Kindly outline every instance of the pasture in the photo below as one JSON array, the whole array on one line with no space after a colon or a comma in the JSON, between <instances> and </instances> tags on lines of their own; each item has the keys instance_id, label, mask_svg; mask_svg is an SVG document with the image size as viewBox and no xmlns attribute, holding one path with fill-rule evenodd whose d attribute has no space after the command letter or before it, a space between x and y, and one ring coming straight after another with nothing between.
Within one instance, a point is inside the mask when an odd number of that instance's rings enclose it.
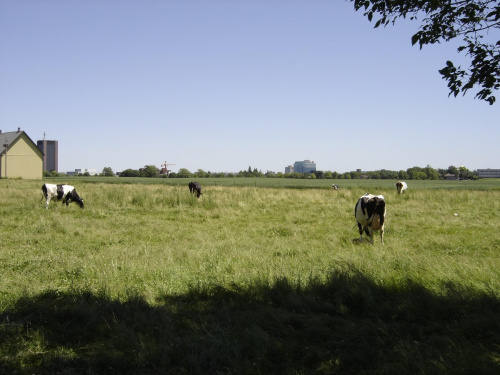
<instances>
[{"instance_id":1,"label":"pasture","mask_svg":"<svg viewBox=\"0 0 500 375\"><path fill-rule=\"evenodd\" d=\"M370 374L370 373L496 373L500 370L500 181L408 181L409 189L404 195L396 195L395 180L299 180L295 186L258 186L247 179L202 181L203 193L199 200L189 194L186 180L64 179L74 185L86 204L83 210L73 203L68 207L51 201L48 211L41 200L42 181L0 180L0 373L38 374ZM374 245L356 240L360 237L354 220L354 206L359 197L367 192L384 195L387 203L385 247L376 233ZM336 182L342 189L336 191L326 188ZM247 186L237 186L236 181L247 180Z\"/></svg>"}]
</instances>

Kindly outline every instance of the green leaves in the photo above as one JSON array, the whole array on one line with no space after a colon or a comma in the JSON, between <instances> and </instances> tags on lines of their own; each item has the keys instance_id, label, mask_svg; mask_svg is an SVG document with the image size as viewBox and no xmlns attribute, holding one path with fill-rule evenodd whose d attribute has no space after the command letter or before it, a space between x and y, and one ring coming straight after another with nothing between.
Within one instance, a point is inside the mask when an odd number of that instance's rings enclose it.
<instances>
[{"instance_id":1,"label":"green leaves","mask_svg":"<svg viewBox=\"0 0 500 375\"><path fill-rule=\"evenodd\" d=\"M418 42L420 46L420 49L422 49L423 45L427 44L428 42L428 40L426 36L423 31L420 31L418 32L412 36L412 45L414 45Z\"/></svg>"},{"instance_id":2,"label":"green leaves","mask_svg":"<svg viewBox=\"0 0 500 375\"><path fill-rule=\"evenodd\" d=\"M424 45L439 43L461 37L465 44L458 47L457 52L465 52L470 61L469 67L464 69L454 67L452 62L448 61L445 68L438 71L448 83L450 94L457 96L461 91L464 95L468 90L475 88L480 89L474 98L487 101L490 105L495 102L494 91L500 89L500 41L486 43L482 42L483 38L491 40L494 30L500 29L500 6L498 0L468 0L458 1L422 0L395 0L391 1L381 0L352 0L354 4L355 11L364 8L365 15L371 23L375 19L374 29L382 25L387 26L390 22L395 23L398 18L405 18L409 16L410 20L416 20L418 16L425 16L419 31L411 37L412 45L419 44L421 50ZM377 14L380 18L375 21Z\"/></svg>"}]
</instances>

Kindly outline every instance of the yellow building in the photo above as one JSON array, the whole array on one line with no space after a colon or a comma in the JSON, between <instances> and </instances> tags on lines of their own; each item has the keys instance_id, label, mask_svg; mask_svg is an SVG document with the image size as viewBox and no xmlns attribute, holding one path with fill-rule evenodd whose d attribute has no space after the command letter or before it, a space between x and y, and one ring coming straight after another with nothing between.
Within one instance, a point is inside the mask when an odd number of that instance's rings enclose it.
<instances>
[{"instance_id":1,"label":"yellow building","mask_svg":"<svg viewBox=\"0 0 500 375\"><path fill-rule=\"evenodd\" d=\"M17 132L0 132L0 177L31 179L41 179L43 171L43 153L39 150L37 146L26 133L18 128Z\"/></svg>"}]
</instances>

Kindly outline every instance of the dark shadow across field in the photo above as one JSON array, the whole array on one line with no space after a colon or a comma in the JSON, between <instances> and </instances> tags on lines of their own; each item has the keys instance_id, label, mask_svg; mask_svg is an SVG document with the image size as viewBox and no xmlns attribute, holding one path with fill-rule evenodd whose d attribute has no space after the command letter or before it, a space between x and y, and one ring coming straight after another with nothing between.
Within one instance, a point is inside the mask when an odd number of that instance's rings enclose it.
<instances>
[{"instance_id":1,"label":"dark shadow across field","mask_svg":"<svg viewBox=\"0 0 500 375\"><path fill-rule=\"evenodd\" d=\"M161 297L153 308L140 297L131 296L126 303L109 299L104 292L100 295L84 292L64 293L52 292L19 300L14 308L0 314L0 373L37 374L331 374L471 373L497 374L500 366L500 303L498 299L455 285L443 285L443 296L437 296L411 281L396 287L383 287L361 273L347 267L341 271L334 271L325 283L312 279L302 283L281 279L269 285L264 281L247 288L205 287L194 285L186 295Z\"/></svg>"}]
</instances>

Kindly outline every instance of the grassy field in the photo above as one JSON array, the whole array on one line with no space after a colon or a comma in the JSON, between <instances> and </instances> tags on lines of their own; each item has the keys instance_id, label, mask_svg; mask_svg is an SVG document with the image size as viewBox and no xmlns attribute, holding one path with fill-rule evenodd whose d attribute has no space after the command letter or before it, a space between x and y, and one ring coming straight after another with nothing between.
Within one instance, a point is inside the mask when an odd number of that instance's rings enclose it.
<instances>
[{"instance_id":1,"label":"grassy field","mask_svg":"<svg viewBox=\"0 0 500 375\"><path fill-rule=\"evenodd\" d=\"M199 181L203 186L252 187L275 188L308 189L311 188L322 188L331 189L332 184L336 184L343 189L348 188L357 188L386 190L390 191L395 189L396 180L369 180L323 179L300 179L278 178L205 178L201 179L191 178L140 178L118 177L82 177L66 176L68 177L48 178L46 181L54 183L68 183L76 185L90 183L138 184L155 184L173 186L186 186L191 181ZM471 190L500 190L500 180L496 179L482 179L477 181L463 180L459 181L455 180L422 180L408 181L409 187L413 189L448 189Z\"/></svg>"},{"instance_id":2,"label":"grassy field","mask_svg":"<svg viewBox=\"0 0 500 375\"><path fill-rule=\"evenodd\" d=\"M190 197L186 180L167 179L77 178L68 180L85 200L85 209L53 202L47 211L41 201L40 181L0 180L0 373L35 374L333 374L469 373L496 374L500 371L500 180L464 181L410 181L408 193L397 196L394 181L239 179L204 179L201 199ZM356 199L366 192L385 195L387 206L385 247L376 235L374 245L359 241L353 213ZM333 182L341 186L339 191L328 188ZM273 181L261 186L257 180Z\"/></svg>"}]
</instances>

